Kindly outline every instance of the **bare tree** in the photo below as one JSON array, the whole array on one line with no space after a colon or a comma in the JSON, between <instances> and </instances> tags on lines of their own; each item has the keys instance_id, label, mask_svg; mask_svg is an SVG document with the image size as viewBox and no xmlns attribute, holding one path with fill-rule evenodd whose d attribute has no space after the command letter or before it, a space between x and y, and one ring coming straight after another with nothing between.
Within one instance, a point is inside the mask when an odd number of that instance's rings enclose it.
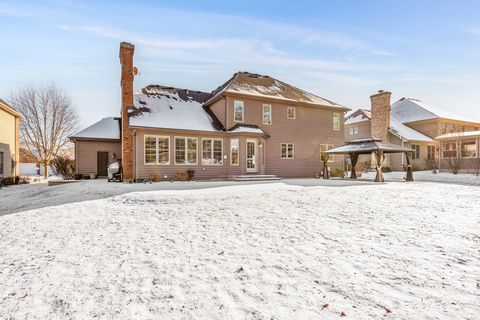
<instances>
[{"instance_id":1,"label":"bare tree","mask_svg":"<svg viewBox=\"0 0 480 320\"><path fill-rule=\"evenodd\" d=\"M37 155L41 163L45 166L44 177L48 178L48 166L59 151L63 147L69 142L68 137L76 131L78 123L78 116L71 104L71 100L64 91L58 88L55 84L40 88L28 87L20 90L11 95L10 101L11 105L23 115L20 127L22 143L32 152Z\"/></svg>"}]
</instances>

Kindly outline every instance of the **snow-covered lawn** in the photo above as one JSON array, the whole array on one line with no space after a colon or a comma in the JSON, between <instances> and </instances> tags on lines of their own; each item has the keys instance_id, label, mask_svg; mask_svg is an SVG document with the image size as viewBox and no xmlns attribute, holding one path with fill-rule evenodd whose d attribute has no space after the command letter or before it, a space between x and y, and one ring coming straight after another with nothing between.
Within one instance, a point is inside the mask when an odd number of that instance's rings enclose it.
<instances>
[{"instance_id":1,"label":"snow-covered lawn","mask_svg":"<svg viewBox=\"0 0 480 320\"><path fill-rule=\"evenodd\" d=\"M456 175L448 172L438 172L434 174L432 171L414 171L413 174L415 181L424 181L431 182L448 183L470 185L475 185L480 186L480 176L469 173L461 173ZM393 172L385 173L384 176L387 181L389 180L393 181L397 180L399 181L404 180L406 173L397 171ZM375 172L371 172L367 173L362 173L360 180L373 180L375 176Z\"/></svg>"},{"instance_id":2,"label":"snow-covered lawn","mask_svg":"<svg viewBox=\"0 0 480 320\"><path fill-rule=\"evenodd\" d=\"M351 319L477 319L480 313L480 187L473 186L418 182L357 185L342 187L299 187L280 183L187 191L154 191L124 194L109 198L62 205L0 216L0 318L33 319L338 319L342 311Z\"/></svg>"}]
</instances>

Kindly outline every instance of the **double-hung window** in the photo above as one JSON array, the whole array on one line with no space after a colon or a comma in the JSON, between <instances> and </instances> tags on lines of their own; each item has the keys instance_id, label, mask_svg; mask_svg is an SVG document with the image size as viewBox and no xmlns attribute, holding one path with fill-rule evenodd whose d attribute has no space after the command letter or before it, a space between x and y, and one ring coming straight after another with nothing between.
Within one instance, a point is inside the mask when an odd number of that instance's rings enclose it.
<instances>
[{"instance_id":1,"label":"double-hung window","mask_svg":"<svg viewBox=\"0 0 480 320\"><path fill-rule=\"evenodd\" d=\"M358 134L358 126L353 126L348 128L349 135L354 135Z\"/></svg>"},{"instance_id":2,"label":"double-hung window","mask_svg":"<svg viewBox=\"0 0 480 320\"><path fill-rule=\"evenodd\" d=\"M333 130L335 131L339 131L341 126L341 114L337 112L333 112Z\"/></svg>"},{"instance_id":3,"label":"double-hung window","mask_svg":"<svg viewBox=\"0 0 480 320\"><path fill-rule=\"evenodd\" d=\"M476 157L476 148L477 148L475 140L470 140L466 141L462 141L460 142L461 156L463 158L472 158Z\"/></svg>"},{"instance_id":4,"label":"double-hung window","mask_svg":"<svg viewBox=\"0 0 480 320\"><path fill-rule=\"evenodd\" d=\"M412 159L415 160L421 159L420 158L420 145L418 145L412 144L411 146L413 151L412 155Z\"/></svg>"},{"instance_id":5,"label":"double-hung window","mask_svg":"<svg viewBox=\"0 0 480 320\"><path fill-rule=\"evenodd\" d=\"M457 143L455 142L446 142L442 144L442 157L445 158L456 158L457 156Z\"/></svg>"},{"instance_id":6,"label":"double-hung window","mask_svg":"<svg viewBox=\"0 0 480 320\"><path fill-rule=\"evenodd\" d=\"M202 165L223 165L223 139L219 139L204 138L202 141Z\"/></svg>"},{"instance_id":7,"label":"double-hung window","mask_svg":"<svg viewBox=\"0 0 480 320\"><path fill-rule=\"evenodd\" d=\"M263 115L263 124L267 125L271 125L272 123L272 106L269 104L264 104L262 105Z\"/></svg>"},{"instance_id":8,"label":"double-hung window","mask_svg":"<svg viewBox=\"0 0 480 320\"><path fill-rule=\"evenodd\" d=\"M169 152L169 136L160 136L146 135L144 138L144 164L156 164L167 165L170 163L169 158L170 153Z\"/></svg>"},{"instance_id":9,"label":"double-hung window","mask_svg":"<svg viewBox=\"0 0 480 320\"><path fill-rule=\"evenodd\" d=\"M230 164L233 166L238 166L239 164L239 139L231 139L230 142Z\"/></svg>"},{"instance_id":10,"label":"double-hung window","mask_svg":"<svg viewBox=\"0 0 480 320\"><path fill-rule=\"evenodd\" d=\"M281 146L281 158L284 159L293 159L294 157L294 145L291 143L282 143Z\"/></svg>"},{"instance_id":11,"label":"double-hung window","mask_svg":"<svg viewBox=\"0 0 480 320\"><path fill-rule=\"evenodd\" d=\"M427 159L430 160L435 160L435 146L427 146Z\"/></svg>"},{"instance_id":12,"label":"double-hung window","mask_svg":"<svg viewBox=\"0 0 480 320\"><path fill-rule=\"evenodd\" d=\"M324 161L325 157L329 156L328 157L328 161L326 162L334 162L334 155L328 154L330 155L324 154L322 153L331 149L333 149L334 146L330 144L321 144L320 147L321 157L321 161Z\"/></svg>"},{"instance_id":13,"label":"double-hung window","mask_svg":"<svg viewBox=\"0 0 480 320\"><path fill-rule=\"evenodd\" d=\"M287 119L295 119L296 117L296 108L294 107L287 107Z\"/></svg>"},{"instance_id":14,"label":"double-hung window","mask_svg":"<svg viewBox=\"0 0 480 320\"><path fill-rule=\"evenodd\" d=\"M189 137L175 137L175 164L182 165L188 165L197 164L197 138Z\"/></svg>"},{"instance_id":15,"label":"double-hung window","mask_svg":"<svg viewBox=\"0 0 480 320\"><path fill-rule=\"evenodd\" d=\"M235 100L234 103L234 121L237 122L244 122L244 103L243 101Z\"/></svg>"}]
</instances>

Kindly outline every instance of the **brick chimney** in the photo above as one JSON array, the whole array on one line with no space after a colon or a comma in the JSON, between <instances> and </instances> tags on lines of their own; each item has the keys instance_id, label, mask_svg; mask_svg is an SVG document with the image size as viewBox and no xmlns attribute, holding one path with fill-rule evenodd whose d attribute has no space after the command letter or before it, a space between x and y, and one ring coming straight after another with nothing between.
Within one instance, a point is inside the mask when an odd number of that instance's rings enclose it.
<instances>
[{"instance_id":1,"label":"brick chimney","mask_svg":"<svg viewBox=\"0 0 480 320\"><path fill-rule=\"evenodd\" d=\"M380 90L377 93L371 96L371 136L380 139L384 142L388 142L388 130L390 126L390 114L391 108L390 104L391 92Z\"/></svg>"},{"instance_id":2,"label":"brick chimney","mask_svg":"<svg viewBox=\"0 0 480 320\"><path fill-rule=\"evenodd\" d=\"M122 103L121 110L121 121L122 153L122 159L123 177L125 181L131 181L134 177L134 171L133 161L134 157L133 152L133 141L134 137L129 126L129 109L133 107L133 86L134 74L133 65L134 45L126 42L121 42L119 55L121 67L121 92L122 96L121 99Z\"/></svg>"}]
</instances>

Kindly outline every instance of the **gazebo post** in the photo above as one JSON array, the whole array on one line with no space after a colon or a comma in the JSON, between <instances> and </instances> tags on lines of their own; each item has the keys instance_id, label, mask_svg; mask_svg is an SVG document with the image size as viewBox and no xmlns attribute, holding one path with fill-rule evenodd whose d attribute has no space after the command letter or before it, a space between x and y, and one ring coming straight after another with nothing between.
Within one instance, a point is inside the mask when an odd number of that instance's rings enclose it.
<instances>
[{"instance_id":1,"label":"gazebo post","mask_svg":"<svg viewBox=\"0 0 480 320\"><path fill-rule=\"evenodd\" d=\"M382 171L382 167L384 160L384 155L382 150L375 150L374 153L376 161L376 171L375 182L384 182L384 179Z\"/></svg>"},{"instance_id":2,"label":"gazebo post","mask_svg":"<svg viewBox=\"0 0 480 320\"><path fill-rule=\"evenodd\" d=\"M410 163L411 152L405 152L406 157L407 167L406 181L409 182L413 182L414 180L413 175L411 161Z\"/></svg>"},{"instance_id":3,"label":"gazebo post","mask_svg":"<svg viewBox=\"0 0 480 320\"><path fill-rule=\"evenodd\" d=\"M323 169L323 179L328 179L330 178L328 170L328 163L327 165L330 156L329 154L323 153L322 157L323 159L324 164Z\"/></svg>"},{"instance_id":4,"label":"gazebo post","mask_svg":"<svg viewBox=\"0 0 480 320\"><path fill-rule=\"evenodd\" d=\"M350 179L357 179L356 171L355 167L357 163L359 155L356 153L351 153L349 154L351 161L351 166L352 166L351 170L351 174Z\"/></svg>"}]
</instances>

